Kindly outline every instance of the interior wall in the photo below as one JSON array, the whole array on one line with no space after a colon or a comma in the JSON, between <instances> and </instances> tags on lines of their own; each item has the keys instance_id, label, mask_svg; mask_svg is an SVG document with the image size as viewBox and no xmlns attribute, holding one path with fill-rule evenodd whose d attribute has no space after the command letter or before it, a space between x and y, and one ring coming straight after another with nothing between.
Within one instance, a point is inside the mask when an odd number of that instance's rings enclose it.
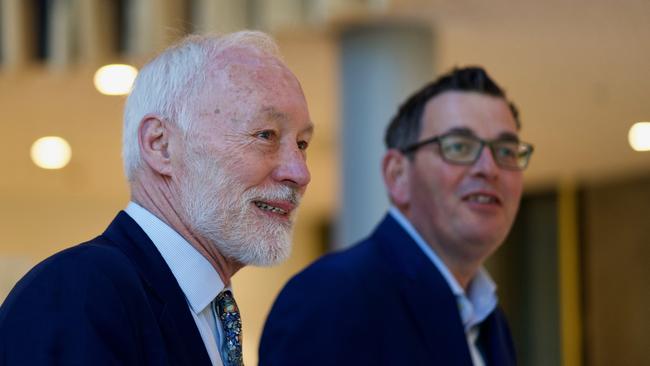
<instances>
[{"instance_id":1,"label":"interior wall","mask_svg":"<svg viewBox=\"0 0 650 366\"><path fill-rule=\"evenodd\" d=\"M0 124L4 133L3 142L0 146L0 163L3 167L2 179L0 179L0 260L5 264L0 287L0 298L4 299L8 290L26 269L58 250L91 238L102 232L119 209L126 205L128 193L121 169L120 151L122 98L101 96L92 86L92 72L85 70L51 73L41 68L35 68L0 75L0 109L2 113ZM31 145L38 137L54 135L65 137L72 146L72 160L66 168L61 170L45 170L33 165L29 155Z\"/></svg>"},{"instance_id":2,"label":"interior wall","mask_svg":"<svg viewBox=\"0 0 650 366\"><path fill-rule=\"evenodd\" d=\"M495 255L488 260L487 266L497 284L499 301L508 318L517 351L518 361L523 365L561 365L558 275L557 230L557 195L552 191L526 194L522 199L519 212L509 236Z\"/></svg>"},{"instance_id":3,"label":"interior wall","mask_svg":"<svg viewBox=\"0 0 650 366\"><path fill-rule=\"evenodd\" d=\"M585 355L588 365L650 365L650 355L647 333L650 328L650 313L647 308L650 303L650 230L649 218L650 198L650 175L622 181L613 181L587 187L584 192L584 249L585 343Z\"/></svg>"}]
</instances>

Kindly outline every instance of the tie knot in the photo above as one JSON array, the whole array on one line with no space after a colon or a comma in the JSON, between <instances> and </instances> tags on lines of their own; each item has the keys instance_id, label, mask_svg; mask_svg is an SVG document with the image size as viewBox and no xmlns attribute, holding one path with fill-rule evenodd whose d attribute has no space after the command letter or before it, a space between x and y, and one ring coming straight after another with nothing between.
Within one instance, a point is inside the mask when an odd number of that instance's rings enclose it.
<instances>
[{"instance_id":1,"label":"tie knot","mask_svg":"<svg viewBox=\"0 0 650 366\"><path fill-rule=\"evenodd\" d=\"M227 314L238 313L239 311L236 303L232 295L232 292L228 290L225 290L218 294L217 299L217 308L220 318Z\"/></svg>"},{"instance_id":2,"label":"tie knot","mask_svg":"<svg viewBox=\"0 0 650 366\"><path fill-rule=\"evenodd\" d=\"M222 324L224 335L224 342L222 348L227 366L238 366L243 365L242 354L242 341L241 320L238 308L230 290L224 290L216 297L218 316Z\"/></svg>"}]
</instances>

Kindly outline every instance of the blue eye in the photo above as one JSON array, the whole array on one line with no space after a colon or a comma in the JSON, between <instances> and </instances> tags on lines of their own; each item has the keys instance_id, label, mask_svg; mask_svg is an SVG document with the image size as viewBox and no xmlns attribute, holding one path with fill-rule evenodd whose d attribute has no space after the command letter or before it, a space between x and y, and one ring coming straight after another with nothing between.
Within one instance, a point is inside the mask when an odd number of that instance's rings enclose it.
<instances>
[{"instance_id":1,"label":"blue eye","mask_svg":"<svg viewBox=\"0 0 650 366\"><path fill-rule=\"evenodd\" d=\"M256 137L268 140L272 139L277 134L272 130L266 130L258 132L255 135Z\"/></svg>"}]
</instances>

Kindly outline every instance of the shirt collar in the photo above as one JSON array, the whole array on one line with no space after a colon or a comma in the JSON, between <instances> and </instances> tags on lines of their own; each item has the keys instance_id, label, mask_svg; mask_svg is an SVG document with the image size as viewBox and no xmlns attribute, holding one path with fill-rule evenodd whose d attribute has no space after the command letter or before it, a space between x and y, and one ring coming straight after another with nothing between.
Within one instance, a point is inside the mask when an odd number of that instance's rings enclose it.
<instances>
[{"instance_id":1,"label":"shirt collar","mask_svg":"<svg viewBox=\"0 0 650 366\"><path fill-rule=\"evenodd\" d=\"M225 287L218 273L205 257L177 232L164 222L143 207L133 202L129 202L125 211L143 230L151 240L169 267L185 296L193 312L197 315L206 308Z\"/></svg>"},{"instance_id":2,"label":"shirt collar","mask_svg":"<svg viewBox=\"0 0 650 366\"><path fill-rule=\"evenodd\" d=\"M470 283L469 290L467 294L443 262L421 236L407 218L395 207L391 205L389 213L411 237L418 246L431 261L442 275L457 300L462 321L466 330L470 329L484 320L496 307L498 300L496 294L496 286L489 274L482 266Z\"/></svg>"}]
</instances>

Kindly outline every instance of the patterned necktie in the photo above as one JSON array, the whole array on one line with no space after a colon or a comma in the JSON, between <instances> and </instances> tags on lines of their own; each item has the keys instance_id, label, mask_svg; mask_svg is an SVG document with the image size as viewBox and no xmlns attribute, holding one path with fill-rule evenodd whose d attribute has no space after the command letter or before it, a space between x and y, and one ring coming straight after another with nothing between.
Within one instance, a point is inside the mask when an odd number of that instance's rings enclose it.
<instances>
[{"instance_id":1,"label":"patterned necktie","mask_svg":"<svg viewBox=\"0 0 650 366\"><path fill-rule=\"evenodd\" d=\"M239 310L230 290L224 290L217 297L217 312L223 328L224 334L224 341L222 347L222 354L226 362L226 366L243 366L242 351L242 339L241 322Z\"/></svg>"}]
</instances>

